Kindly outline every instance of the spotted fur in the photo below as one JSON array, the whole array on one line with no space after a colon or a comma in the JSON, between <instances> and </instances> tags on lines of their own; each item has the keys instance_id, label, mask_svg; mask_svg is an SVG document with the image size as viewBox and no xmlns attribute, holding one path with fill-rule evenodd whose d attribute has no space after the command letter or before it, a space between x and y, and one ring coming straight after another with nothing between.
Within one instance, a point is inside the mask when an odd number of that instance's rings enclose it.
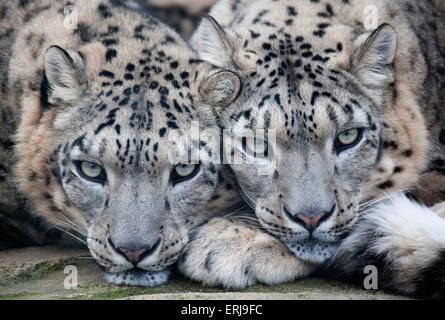
<instances>
[{"instance_id":1,"label":"spotted fur","mask_svg":"<svg viewBox=\"0 0 445 320\"><path fill-rule=\"evenodd\" d=\"M256 231L259 238L263 230L281 240L296 259L313 264L313 268L335 260L344 249L341 245L350 236L359 242L353 254L346 254L349 263L336 265L343 272L363 272L364 264L356 256L375 242L365 240L378 236L377 230L384 229L391 243L384 250L388 260L397 255L404 256L409 263L399 264L389 260L384 266L391 276L383 281L383 288L407 294L421 294L420 285L404 286L407 282L426 283L427 275L437 274L441 281L428 295L444 289L443 280L443 257L438 254L445 246L442 238L425 236L424 245L417 248L433 255L437 262L418 260L425 255L409 255L419 230L433 224L418 225L416 219L406 221L406 241L396 241L397 224L390 224L383 218L370 223L359 223L363 211L389 194L410 190L410 195L428 206L442 207L445 196L445 89L445 19L441 1L383 0L222 0L216 4L193 37L192 42L204 60L238 73L243 92L233 104L216 108L221 126L242 137L246 130L272 129L276 131L277 143L268 147L276 163L256 156L254 165L231 165L245 197L255 210L261 227ZM279 277L280 268L270 270L266 279L248 266L252 263L248 255L233 256L231 251L211 242L205 242L206 232L189 244L189 251L212 252L212 262L217 266L216 257L232 263L232 268L208 270L202 267L206 257L202 256L184 263L183 270L194 279L228 286L243 287L255 282L280 283L293 277ZM359 127L363 135L356 145L341 153L334 147L334 141L340 132ZM379 28L367 31L363 21L370 5L377 10ZM319 213L325 214L315 230L308 231L301 219L301 213L314 218ZM224 274L211 274L222 271L230 279L236 277L227 270L235 270L240 263L248 272L238 275L239 282L226 281ZM228 237L247 253L251 244L233 233ZM407 207L402 200L389 207L396 218ZM275 169L268 175L260 175L258 169L265 164ZM310 274L310 268L294 268L298 276ZM411 217L421 218L423 209L414 208ZM270 254L270 249L261 254L256 252L259 261ZM276 262L283 257L277 254L269 260ZM363 231L368 237L353 237ZM427 250L432 242L438 250ZM365 263L379 262L371 258ZM271 246L281 246L271 240ZM201 266L193 271L191 265ZM419 268L430 272L421 273ZM396 278L403 273L404 279Z\"/></svg>"},{"instance_id":2,"label":"spotted fur","mask_svg":"<svg viewBox=\"0 0 445 320\"><path fill-rule=\"evenodd\" d=\"M58 238L58 234L51 234L51 230L60 230L87 244L92 255L107 273L107 280L119 284L155 286L166 281L171 267L176 261L192 230L214 214L223 214L240 201L226 168L213 163L202 163L194 176L186 181L174 184L171 175L174 165L169 159L169 133L189 132L193 121L199 121L200 130L216 127L214 116L197 91L201 84L217 77L218 68L199 60L191 49L178 35L155 18L133 10L129 2L91 0L65 1L36 0L32 1L8 1L0 5L0 35L2 82L0 113L0 220L2 247L27 244L31 238L41 243ZM81 175L77 165L79 161L93 162L103 167L107 178L100 182L88 180ZM64 7L73 4L78 10L78 29L64 28ZM142 248L147 252L137 263L128 259L122 252ZM209 148L209 142L201 142L201 150ZM24 230L27 236L19 239ZM30 219L38 221L30 225Z\"/></svg>"}]
</instances>

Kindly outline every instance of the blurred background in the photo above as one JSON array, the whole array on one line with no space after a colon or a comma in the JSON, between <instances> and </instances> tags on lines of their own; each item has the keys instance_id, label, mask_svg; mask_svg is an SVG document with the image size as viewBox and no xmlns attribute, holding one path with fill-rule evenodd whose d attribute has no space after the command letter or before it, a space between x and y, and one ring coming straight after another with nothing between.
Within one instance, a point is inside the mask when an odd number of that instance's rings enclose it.
<instances>
[{"instance_id":1,"label":"blurred background","mask_svg":"<svg viewBox=\"0 0 445 320\"><path fill-rule=\"evenodd\" d=\"M199 24L202 15L207 13L211 7L218 0L132 0L146 10L152 15L158 18L173 28L178 32L186 39L190 37L195 29Z\"/></svg>"},{"instance_id":2,"label":"blurred background","mask_svg":"<svg viewBox=\"0 0 445 320\"><path fill-rule=\"evenodd\" d=\"M202 15L208 13L211 8L218 0L132 0L145 8L153 15L172 27L186 39L188 39L193 33L195 29L199 24ZM430 0L436 5L439 10L445 11L445 0Z\"/></svg>"}]
</instances>

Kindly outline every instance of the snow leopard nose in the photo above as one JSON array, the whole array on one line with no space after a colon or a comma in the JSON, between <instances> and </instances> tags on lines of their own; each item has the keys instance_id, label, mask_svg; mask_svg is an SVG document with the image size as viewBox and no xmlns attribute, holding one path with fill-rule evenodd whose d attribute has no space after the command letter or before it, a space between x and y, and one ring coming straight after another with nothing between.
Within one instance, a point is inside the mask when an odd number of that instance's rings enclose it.
<instances>
[{"instance_id":1,"label":"snow leopard nose","mask_svg":"<svg viewBox=\"0 0 445 320\"><path fill-rule=\"evenodd\" d=\"M320 224L328 219L335 211L336 205L334 204L330 210L323 211L318 210L318 213L315 214L311 213L298 213L294 215L289 212L286 207L284 209L286 216L292 221L302 226L306 229L311 232L315 230Z\"/></svg>"},{"instance_id":2,"label":"snow leopard nose","mask_svg":"<svg viewBox=\"0 0 445 320\"><path fill-rule=\"evenodd\" d=\"M128 261L135 265L137 265L142 259L142 258L149 249L145 248L140 249L136 250L130 250L123 248L118 248L117 251L125 256Z\"/></svg>"},{"instance_id":3,"label":"snow leopard nose","mask_svg":"<svg viewBox=\"0 0 445 320\"><path fill-rule=\"evenodd\" d=\"M149 256L154 253L159 246L161 242L161 238L159 238L157 242L152 246L142 246L134 244L128 244L124 246L120 246L116 247L112 240L109 238L109 243L115 251L123 256L131 263L135 266L145 258Z\"/></svg>"}]
</instances>

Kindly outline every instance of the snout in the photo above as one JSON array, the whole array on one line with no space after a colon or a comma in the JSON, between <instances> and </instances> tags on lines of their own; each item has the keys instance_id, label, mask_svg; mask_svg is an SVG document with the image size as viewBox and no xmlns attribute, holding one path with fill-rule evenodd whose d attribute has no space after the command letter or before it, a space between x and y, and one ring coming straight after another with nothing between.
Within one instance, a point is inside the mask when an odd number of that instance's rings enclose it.
<instances>
[{"instance_id":1,"label":"snout","mask_svg":"<svg viewBox=\"0 0 445 320\"><path fill-rule=\"evenodd\" d=\"M121 237L122 233L117 234L112 232L113 225L105 223L99 223L97 222L89 227L87 242L91 254L106 273L115 274L136 270L150 272L158 272L167 270L176 262L183 248L188 241L187 232L175 224L164 224L162 228L157 228L159 232L149 232L140 234L134 229L127 232L125 237Z\"/></svg>"},{"instance_id":2,"label":"snout","mask_svg":"<svg viewBox=\"0 0 445 320\"><path fill-rule=\"evenodd\" d=\"M334 239L330 234L331 230L325 228L324 223L327 225L332 225L331 220L336 211L337 205L338 204L334 203L328 207L323 206L317 207L314 210L292 213L285 205L282 209L282 217L287 220L288 224L295 233L296 236L292 239L284 240L284 242L287 246L299 259L313 263L322 263L332 257L336 252L338 245L338 240Z\"/></svg>"},{"instance_id":3,"label":"snout","mask_svg":"<svg viewBox=\"0 0 445 320\"><path fill-rule=\"evenodd\" d=\"M301 260L313 263L322 263L330 259L336 252L341 242L349 233L357 218L355 200L351 197L340 197L334 191L332 195L326 194L322 196L315 194L310 197L305 197L301 193L290 196L285 196L262 198L257 199L255 210L261 224L268 232L279 239Z\"/></svg>"},{"instance_id":4,"label":"snout","mask_svg":"<svg viewBox=\"0 0 445 320\"><path fill-rule=\"evenodd\" d=\"M164 224L157 233L153 232L143 235L133 232L127 233L127 237L114 237L115 233L111 232L112 225L97 222L89 227L87 240L90 252L105 273L106 280L112 284L149 287L157 286L164 283L168 280L171 267L177 260L183 248L188 241L187 232L177 227L176 224Z\"/></svg>"}]
</instances>

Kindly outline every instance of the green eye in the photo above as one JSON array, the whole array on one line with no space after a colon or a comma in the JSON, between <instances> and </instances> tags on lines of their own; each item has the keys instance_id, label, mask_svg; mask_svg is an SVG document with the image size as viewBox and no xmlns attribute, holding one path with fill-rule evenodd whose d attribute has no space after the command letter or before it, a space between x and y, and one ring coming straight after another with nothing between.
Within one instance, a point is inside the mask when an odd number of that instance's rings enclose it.
<instances>
[{"instance_id":1,"label":"green eye","mask_svg":"<svg viewBox=\"0 0 445 320\"><path fill-rule=\"evenodd\" d=\"M196 165L188 164L182 164L175 167L175 173L176 173L178 177L183 177L181 178L187 177L193 174L196 168Z\"/></svg>"},{"instance_id":2,"label":"green eye","mask_svg":"<svg viewBox=\"0 0 445 320\"><path fill-rule=\"evenodd\" d=\"M81 175L85 178L92 181L97 182L104 183L106 179L105 172L105 171L101 166L91 162L87 161L78 161L76 164L78 170Z\"/></svg>"},{"instance_id":3,"label":"green eye","mask_svg":"<svg viewBox=\"0 0 445 320\"><path fill-rule=\"evenodd\" d=\"M352 129L341 132L337 137L335 143L335 148L338 153L339 153L345 150L353 147L361 140L363 133L363 129L355 128L357 129Z\"/></svg>"},{"instance_id":4,"label":"green eye","mask_svg":"<svg viewBox=\"0 0 445 320\"><path fill-rule=\"evenodd\" d=\"M200 166L196 164L180 164L175 167L172 174L172 180L173 184L176 184L190 179L195 176L195 174L200 170L198 170Z\"/></svg>"}]
</instances>

